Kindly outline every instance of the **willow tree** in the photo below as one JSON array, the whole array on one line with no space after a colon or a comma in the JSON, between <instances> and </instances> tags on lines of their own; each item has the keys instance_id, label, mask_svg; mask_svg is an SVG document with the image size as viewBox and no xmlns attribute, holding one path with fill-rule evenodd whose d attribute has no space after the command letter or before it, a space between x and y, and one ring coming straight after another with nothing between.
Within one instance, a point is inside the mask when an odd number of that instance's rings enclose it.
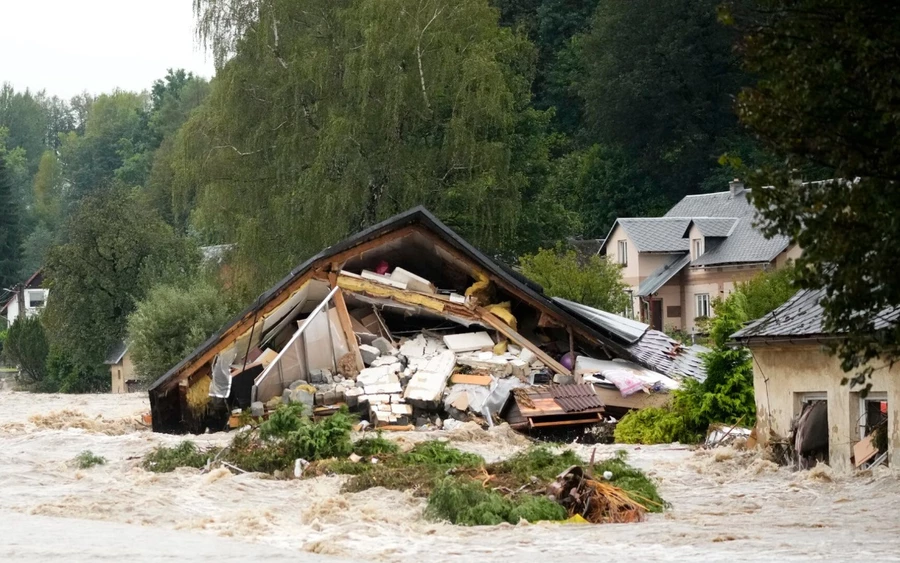
<instances>
[{"instance_id":1,"label":"willow tree","mask_svg":"<svg viewBox=\"0 0 900 563\"><path fill-rule=\"evenodd\" d=\"M535 160L546 160L546 145L540 141L547 117L529 108L534 49L526 39L498 26L498 13L484 0L195 0L199 34L214 54L219 68L208 103L183 127L170 154L174 203L192 211L192 225L209 238L238 244L237 261L246 265L247 289L255 291L280 276L298 260L360 228L422 203L487 251L506 251L519 242L519 217L523 210L523 192L535 184Z\"/></svg>"}]
</instances>

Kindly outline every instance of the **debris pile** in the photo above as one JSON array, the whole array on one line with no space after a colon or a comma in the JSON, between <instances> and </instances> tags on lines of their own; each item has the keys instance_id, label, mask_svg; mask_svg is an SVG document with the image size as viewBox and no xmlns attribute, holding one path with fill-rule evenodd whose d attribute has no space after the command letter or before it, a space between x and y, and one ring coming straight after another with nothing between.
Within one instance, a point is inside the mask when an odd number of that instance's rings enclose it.
<instances>
[{"instance_id":1,"label":"debris pile","mask_svg":"<svg viewBox=\"0 0 900 563\"><path fill-rule=\"evenodd\" d=\"M329 416L345 405L377 429L443 428L448 420L492 426L503 419L522 432L557 427L583 428L624 415L628 410L663 404L684 375L676 370L688 352L639 323L587 307L550 300L535 285L483 256L423 211L419 223L387 224L330 248L293 272L222 333L211 339L151 387L152 424L156 431L200 431L242 426L251 418L264 419L281 405L300 403L315 417ZM653 365L639 357L653 357Z\"/></svg>"}]
</instances>

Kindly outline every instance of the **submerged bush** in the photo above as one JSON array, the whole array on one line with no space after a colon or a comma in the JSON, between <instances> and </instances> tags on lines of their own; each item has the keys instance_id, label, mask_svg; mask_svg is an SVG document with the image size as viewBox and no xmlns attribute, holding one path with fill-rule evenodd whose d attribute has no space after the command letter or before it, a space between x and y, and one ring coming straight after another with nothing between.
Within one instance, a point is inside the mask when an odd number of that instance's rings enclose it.
<instances>
[{"instance_id":1,"label":"submerged bush","mask_svg":"<svg viewBox=\"0 0 900 563\"><path fill-rule=\"evenodd\" d=\"M202 468L206 465L209 459L215 455L215 451L203 452L192 441L184 441L172 448L162 446L158 447L145 456L141 466L146 470L161 473L174 471L178 467Z\"/></svg>"},{"instance_id":2,"label":"submerged bush","mask_svg":"<svg viewBox=\"0 0 900 563\"><path fill-rule=\"evenodd\" d=\"M554 479L561 473L573 465L580 465L584 463L572 450L565 450L559 454L555 454L546 446L541 445L533 447L518 453L509 459L492 465L490 469L490 473L508 473L519 479L526 480L535 477L542 481L550 481Z\"/></svg>"},{"instance_id":3,"label":"submerged bush","mask_svg":"<svg viewBox=\"0 0 900 563\"><path fill-rule=\"evenodd\" d=\"M105 464L107 460L104 457L95 455L91 451L87 450L82 452L72 460L79 469L87 469L99 465Z\"/></svg>"},{"instance_id":4,"label":"submerged bush","mask_svg":"<svg viewBox=\"0 0 900 563\"><path fill-rule=\"evenodd\" d=\"M544 520L562 520L567 518L568 514L562 506L546 498L529 495L508 498L493 490L487 489L479 482L473 479L448 477L439 482L435 489L429 497L425 516L435 520L445 520L454 524L471 526L478 525L495 525L504 522L515 524L522 518L532 522Z\"/></svg>"},{"instance_id":5,"label":"submerged bush","mask_svg":"<svg viewBox=\"0 0 900 563\"><path fill-rule=\"evenodd\" d=\"M399 448L396 443L384 438L379 431L376 436L363 438L353 444L353 453L365 457L369 457L377 455L391 454L395 454L399 452Z\"/></svg>"},{"instance_id":6,"label":"submerged bush","mask_svg":"<svg viewBox=\"0 0 900 563\"><path fill-rule=\"evenodd\" d=\"M668 407L664 408L651 407L629 412L615 425L614 438L617 443L638 444L653 444L677 442L692 443L699 440L699 436L689 430L684 416Z\"/></svg>"}]
</instances>

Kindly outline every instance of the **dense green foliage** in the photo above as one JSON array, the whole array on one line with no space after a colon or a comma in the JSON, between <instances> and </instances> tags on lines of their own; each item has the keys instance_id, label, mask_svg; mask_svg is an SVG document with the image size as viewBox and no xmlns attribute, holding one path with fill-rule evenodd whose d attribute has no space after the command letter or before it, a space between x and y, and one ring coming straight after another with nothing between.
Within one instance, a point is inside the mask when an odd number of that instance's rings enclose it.
<instances>
[{"instance_id":1,"label":"dense green foliage","mask_svg":"<svg viewBox=\"0 0 900 563\"><path fill-rule=\"evenodd\" d=\"M6 357L19 367L21 379L25 384L35 384L40 382L44 379L47 368L46 362L49 346L44 330L38 317L28 317L21 315L8 330L4 346L4 353Z\"/></svg>"},{"instance_id":2,"label":"dense green foliage","mask_svg":"<svg viewBox=\"0 0 900 563\"><path fill-rule=\"evenodd\" d=\"M110 372L107 366L95 362L87 363L77 359L57 345L51 344L46 362L46 377L34 390L42 392L85 393L108 392L111 385Z\"/></svg>"},{"instance_id":3,"label":"dense green foliage","mask_svg":"<svg viewBox=\"0 0 900 563\"><path fill-rule=\"evenodd\" d=\"M127 331L131 356L137 376L145 382L151 382L161 376L226 323L233 312L229 304L215 284L203 277L188 283L163 284L152 287L144 299L138 302L134 311L128 318Z\"/></svg>"},{"instance_id":4,"label":"dense green foliage","mask_svg":"<svg viewBox=\"0 0 900 563\"><path fill-rule=\"evenodd\" d=\"M629 302L625 291L627 287L622 280L621 267L611 261L596 255L592 256L584 263L580 262L576 252L558 247L554 250L543 249L533 255L526 255L520 258L520 263L523 273L529 278L542 285L545 293L551 296L564 298L604 310L614 312L623 312Z\"/></svg>"},{"instance_id":5,"label":"dense green foliage","mask_svg":"<svg viewBox=\"0 0 900 563\"><path fill-rule=\"evenodd\" d=\"M428 499L426 517L436 520L446 520L453 524L470 526L483 525L495 525L505 522L516 524L522 519L532 522L547 520L563 520L569 515L562 506L547 498L525 495L520 497L508 498L496 491L486 488L477 481L446 478L439 482Z\"/></svg>"},{"instance_id":6,"label":"dense green foliage","mask_svg":"<svg viewBox=\"0 0 900 563\"><path fill-rule=\"evenodd\" d=\"M617 443L634 444L650 444L680 442L685 443L693 443L698 441L700 436L689 431L684 415L670 408L661 408L651 407L629 412L615 425L614 438Z\"/></svg>"},{"instance_id":7,"label":"dense green foliage","mask_svg":"<svg viewBox=\"0 0 900 563\"><path fill-rule=\"evenodd\" d=\"M9 288L18 283L19 264L21 253L20 216L18 210L19 202L14 193L4 154L0 151L0 293L5 293L2 289Z\"/></svg>"},{"instance_id":8,"label":"dense green foliage","mask_svg":"<svg viewBox=\"0 0 900 563\"><path fill-rule=\"evenodd\" d=\"M895 219L900 205L900 148L895 141L900 125L900 114L895 110L900 91L895 77L900 39L900 6L869 1L838 0L760 0L753 4L728 6L722 17L742 34L746 68L761 79L741 94L738 106L740 118L761 140L767 149L779 156L778 162L755 172L750 179L752 186L773 186L766 190L756 190L755 202L763 214L765 231L793 236L805 252L798 262L799 283L802 287L827 289L824 301L826 328L853 336L839 348L843 367L862 382L869 371L900 356L900 325L894 323L874 336L873 320L886 308L900 306L900 285L895 282L900 259L894 250L900 240L900 223ZM866 362L879 355L883 360L860 370ZM827 178L840 179L826 182L810 182Z\"/></svg>"},{"instance_id":9,"label":"dense green foliage","mask_svg":"<svg viewBox=\"0 0 900 563\"><path fill-rule=\"evenodd\" d=\"M181 274L199 260L199 253L186 241L181 239L153 211L142 204L131 190L123 188L96 191L81 200L66 225L66 242L51 249L46 262L46 282L52 295L42 316L52 342L83 366L101 364L109 348L125 337L126 319L153 284Z\"/></svg>"}]
</instances>

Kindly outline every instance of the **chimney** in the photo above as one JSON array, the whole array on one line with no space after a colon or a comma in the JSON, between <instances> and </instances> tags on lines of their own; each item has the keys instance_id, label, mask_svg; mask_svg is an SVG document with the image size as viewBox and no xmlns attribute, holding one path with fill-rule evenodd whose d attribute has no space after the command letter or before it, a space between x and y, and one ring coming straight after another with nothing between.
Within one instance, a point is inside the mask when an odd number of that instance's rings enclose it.
<instances>
[{"instance_id":1,"label":"chimney","mask_svg":"<svg viewBox=\"0 0 900 563\"><path fill-rule=\"evenodd\" d=\"M744 184L739 179L735 179L729 183L730 193L732 198L733 198L744 192Z\"/></svg>"}]
</instances>

